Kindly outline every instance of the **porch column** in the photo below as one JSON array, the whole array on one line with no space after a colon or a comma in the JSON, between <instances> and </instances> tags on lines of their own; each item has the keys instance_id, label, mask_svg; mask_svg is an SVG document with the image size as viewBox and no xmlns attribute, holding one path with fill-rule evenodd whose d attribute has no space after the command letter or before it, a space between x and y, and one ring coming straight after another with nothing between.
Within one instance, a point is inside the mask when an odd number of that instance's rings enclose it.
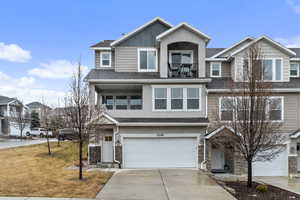
<instances>
[{"instance_id":1,"label":"porch column","mask_svg":"<svg viewBox=\"0 0 300 200\"><path fill-rule=\"evenodd\" d=\"M101 93L97 92L96 91L97 95L97 104L95 105L100 106L102 105L102 97Z\"/></svg>"},{"instance_id":2,"label":"porch column","mask_svg":"<svg viewBox=\"0 0 300 200\"><path fill-rule=\"evenodd\" d=\"M206 138L205 146L206 162L206 167L208 171L211 171L211 142L207 139Z\"/></svg>"},{"instance_id":3,"label":"porch column","mask_svg":"<svg viewBox=\"0 0 300 200\"><path fill-rule=\"evenodd\" d=\"M94 109L95 105L95 85L90 83L89 84L89 107L93 109Z\"/></svg>"},{"instance_id":4,"label":"porch column","mask_svg":"<svg viewBox=\"0 0 300 200\"><path fill-rule=\"evenodd\" d=\"M168 76L168 44L166 42L162 41L161 40L160 47L160 52L159 63L160 77L163 78L167 78Z\"/></svg>"},{"instance_id":5,"label":"porch column","mask_svg":"<svg viewBox=\"0 0 300 200\"><path fill-rule=\"evenodd\" d=\"M198 74L199 78L201 78L205 77L206 73L206 69L205 56L206 56L205 53L206 45L204 41L200 42L198 42Z\"/></svg>"}]
</instances>

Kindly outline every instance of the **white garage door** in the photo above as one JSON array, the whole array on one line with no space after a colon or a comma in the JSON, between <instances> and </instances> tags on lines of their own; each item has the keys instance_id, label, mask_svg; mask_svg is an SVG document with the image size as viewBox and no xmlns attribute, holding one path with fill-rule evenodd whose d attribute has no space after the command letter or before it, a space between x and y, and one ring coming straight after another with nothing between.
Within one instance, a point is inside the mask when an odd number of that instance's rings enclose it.
<instances>
[{"instance_id":1,"label":"white garage door","mask_svg":"<svg viewBox=\"0 0 300 200\"><path fill-rule=\"evenodd\" d=\"M196 146L197 142L196 138L124 138L124 168L166 168L170 167L181 168L196 168L196 162L197 150Z\"/></svg>"},{"instance_id":2,"label":"white garage door","mask_svg":"<svg viewBox=\"0 0 300 200\"><path fill-rule=\"evenodd\" d=\"M286 148L285 149L282 153L281 153L274 159L272 161L258 162L254 162L253 165L253 176L288 176L288 158Z\"/></svg>"}]
</instances>

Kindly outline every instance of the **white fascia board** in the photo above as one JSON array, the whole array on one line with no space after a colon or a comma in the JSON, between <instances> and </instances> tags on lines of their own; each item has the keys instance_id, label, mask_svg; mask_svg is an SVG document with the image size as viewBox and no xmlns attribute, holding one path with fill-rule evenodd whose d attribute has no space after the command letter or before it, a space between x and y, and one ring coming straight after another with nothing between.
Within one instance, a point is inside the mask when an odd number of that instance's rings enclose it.
<instances>
[{"instance_id":1,"label":"white fascia board","mask_svg":"<svg viewBox=\"0 0 300 200\"><path fill-rule=\"evenodd\" d=\"M296 93L300 92L300 88L275 88L270 90L274 91L272 92L280 93L284 93L289 92ZM244 90L242 89L232 89L234 90L230 89L207 89L208 93L221 93L236 92L240 92Z\"/></svg>"},{"instance_id":2,"label":"white fascia board","mask_svg":"<svg viewBox=\"0 0 300 200\"><path fill-rule=\"evenodd\" d=\"M258 38L241 48L231 54L231 56L233 56L247 48L257 42L263 39L267 40L268 41L274 45L281 49L292 56L296 56L296 53L289 49L279 43L264 35Z\"/></svg>"},{"instance_id":3,"label":"white fascia board","mask_svg":"<svg viewBox=\"0 0 300 200\"><path fill-rule=\"evenodd\" d=\"M208 123L119 123L119 126L207 126L210 124Z\"/></svg>"},{"instance_id":4,"label":"white fascia board","mask_svg":"<svg viewBox=\"0 0 300 200\"><path fill-rule=\"evenodd\" d=\"M158 41L162 38L178 29L184 26L191 30L202 37L204 37L206 40L206 42L210 42L208 41L212 38L211 37L197 29L188 24L184 22L182 23L181 23L170 29L162 33L156 37L156 41L157 39Z\"/></svg>"},{"instance_id":5,"label":"white fascia board","mask_svg":"<svg viewBox=\"0 0 300 200\"><path fill-rule=\"evenodd\" d=\"M227 58L206 58L205 61L229 61L229 59Z\"/></svg>"},{"instance_id":6,"label":"white fascia board","mask_svg":"<svg viewBox=\"0 0 300 200\"><path fill-rule=\"evenodd\" d=\"M234 133L234 129L232 127L226 126L221 126L221 127L217 129L205 137L205 139L208 139L212 137L220 132L226 128L230 130L230 131Z\"/></svg>"},{"instance_id":7,"label":"white fascia board","mask_svg":"<svg viewBox=\"0 0 300 200\"><path fill-rule=\"evenodd\" d=\"M206 78L204 79L88 79L88 82L97 83L163 83L161 84L166 83L206 83L211 82L211 80L210 78Z\"/></svg>"},{"instance_id":8,"label":"white fascia board","mask_svg":"<svg viewBox=\"0 0 300 200\"><path fill-rule=\"evenodd\" d=\"M252 40L252 41L256 39L253 37L247 36L247 37L238 42L227 48L218 53L211 57L211 58L215 58L221 55L235 47L244 42L247 40Z\"/></svg>"},{"instance_id":9,"label":"white fascia board","mask_svg":"<svg viewBox=\"0 0 300 200\"><path fill-rule=\"evenodd\" d=\"M290 58L290 61L300 61L300 58Z\"/></svg>"},{"instance_id":10,"label":"white fascia board","mask_svg":"<svg viewBox=\"0 0 300 200\"><path fill-rule=\"evenodd\" d=\"M111 43L111 46L114 46L124 40L128 38L134 34L138 32L148 26L156 21L159 21L166 25L170 27L170 28L174 26L173 25L159 17L155 17L155 18L148 22L137 28L131 32L125 35L119 39Z\"/></svg>"},{"instance_id":11,"label":"white fascia board","mask_svg":"<svg viewBox=\"0 0 300 200\"><path fill-rule=\"evenodd\" d=\"M300 130L299 132L289 137L294 138L298 138L300 135Z\"/></svg>"},{"instance_id":12,"label":"white fascia board","mask_svg":"<svg viewBox=\"0 0 300 200\"><path fill-rule=\"evenodd\" d=\"M89 49L96 50L110 50L113 48L109 47L92 47Z\"/></svg>"}]
</instances>

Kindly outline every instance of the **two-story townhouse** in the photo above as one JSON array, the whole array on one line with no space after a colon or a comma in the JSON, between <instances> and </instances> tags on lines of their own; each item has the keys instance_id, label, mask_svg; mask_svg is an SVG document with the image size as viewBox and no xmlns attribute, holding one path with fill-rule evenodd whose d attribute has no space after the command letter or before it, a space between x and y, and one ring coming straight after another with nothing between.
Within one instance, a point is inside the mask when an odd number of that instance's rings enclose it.
<instances>
[{"instance_id":1,"label":"two-story townhouse","mask_svg":"<svg viewBox=\"0 0 300 200\"><path fill-rule=\"evenodd\" d=\"M20 101L15 98L12 98L4 96L0 96L0 135L20 135L20 134L14 119L17 115L18 111L23 113L27 112L27 107L23 105ZM26 127L26 131L28 131L29 125L27 129Z\"/></svg>"},{"instance_id":2,"label":"two-story townhouse","mask_svg":"<svg viewBox=\"0 0 300 200\"><path fill-rule=\"evenodd\" d=\"M245 174L245 163L237 152L226 147L213 145L212 141L218 137L226 138L226 134L230 134L230 128L220 127L212 131L210 127L214 122L216 113L220 116L228 110L220 105L226 100L223 96L228 95L231 83L240 81L239 73L242 69L242 54L253 44L259 44L272 72L268 81L273 81L277 99L280 105L274 115L279 116L283 124L282 134L287 134L286 150L270 163L256 163L253 170L255 175L284 175L293 174L300 170L300 156L296 153L299 149L298 140L300 124L300 80L299 75L300 49L289 49L265 36L257 38L248 37L228 48L208 48L209 36L188 24L184 23L174 26L158 17L116 40L105 40L91 47L95 52L95 68L90 71L86 78L89 84L90 100L90 106L106 105L105 112L91 122L95 128L94 133L90 139L89 150L89 158L90 164L104 163L118 163L124 168L201 167L205 166L209 170L219 172L230 172L236 174Z\"/></svg>"}]
</instances>

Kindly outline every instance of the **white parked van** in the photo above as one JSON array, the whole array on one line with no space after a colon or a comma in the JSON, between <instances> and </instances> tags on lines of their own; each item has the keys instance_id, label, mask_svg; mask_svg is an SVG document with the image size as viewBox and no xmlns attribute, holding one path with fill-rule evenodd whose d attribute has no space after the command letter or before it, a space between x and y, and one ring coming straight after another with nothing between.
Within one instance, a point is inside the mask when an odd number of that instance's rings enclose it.
<instances>
[{"instance_id":1,"label":"white parked van","mask_svg":"<svg viewBox=\"0 0 300 200\"><path fill-rule=\"evenodd\" d=\"M36 136L45 137L47 134L47 130L43 128L33 128L33 130L32 128L27 136ZM48 136L52 136L52 132L50 131L48 131Z\"/></svg>"}]
</instances>

